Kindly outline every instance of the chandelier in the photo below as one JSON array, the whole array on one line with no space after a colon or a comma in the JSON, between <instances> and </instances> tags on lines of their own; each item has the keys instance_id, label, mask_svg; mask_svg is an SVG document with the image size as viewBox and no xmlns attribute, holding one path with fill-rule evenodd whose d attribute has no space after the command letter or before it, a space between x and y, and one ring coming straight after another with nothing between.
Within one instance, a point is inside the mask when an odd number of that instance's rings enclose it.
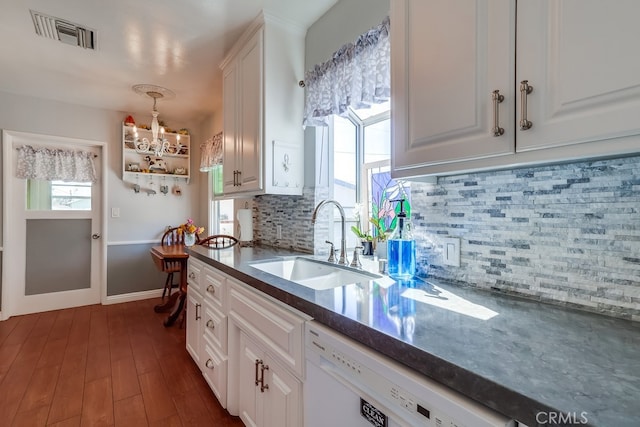
<instances>
[{"instance_id":1,"label":"chandelier","mask_svg":"<svg viewBox=\"0 0 640 427\"><path fill-rule=\"evenodd\" d=\"M153 108L151 112L152 116L151 127L152 139L149 143L148 147L144 147L146 151L154 154L159 157L162 157L167 151L169 147L169 143L164 134L165 130L164 127L160 126L158 119L159 113L157 109L157 99L171 99L175 97L175 93L170 90L160 86L145 84L133 85L132 90L140 95L148 97L153 99ZM136 128L134 126L134 139L138 139ZM180 136L176 135L177 141L179 141Z\"/></svg>"}]
</instances>

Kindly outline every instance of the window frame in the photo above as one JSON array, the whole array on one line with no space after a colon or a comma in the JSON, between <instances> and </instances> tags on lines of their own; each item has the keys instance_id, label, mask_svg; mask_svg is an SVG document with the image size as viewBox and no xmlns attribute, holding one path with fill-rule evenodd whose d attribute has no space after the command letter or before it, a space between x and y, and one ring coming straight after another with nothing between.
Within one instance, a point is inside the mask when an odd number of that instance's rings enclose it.
<instances>
[{"instance_id":1,"label":"window frame","mask_svg":"<svg viewBox=\"0 0 640 427\"><path fill-rule=\"evenodd\" d=\"M342 117L350 121L355 126L355 148L356 162L355 166L356 186L356 204L361 206L368 198L367 171L373 168L384 167L390 165L390 159L377 161L364 164L365 154L365 131L366 127L391 119L391 113L390 109L370 116L363 119L359 117L356 110L355 112L350 106L346 115ZM329 117L329 126L328 139L329 145L328 156L328 160L329 191L330 197L334 198L334 176L335 128L334 124L335 114ZM340 222L340 218L336 209L331 219L331 223L329 229L330 240L335 242L339 237L334 234L335 228L335 224ZM358 217L354 214L350 215L346 212L347 241L352 233L350 229L352 225L358 225ZM364 230L371 231L371 226L367 218L360 218L360 228ZM365 211L367 215L371 214L368 205ZM358 212L361 215L365 212Z\"/></svg>"}]
</instances>

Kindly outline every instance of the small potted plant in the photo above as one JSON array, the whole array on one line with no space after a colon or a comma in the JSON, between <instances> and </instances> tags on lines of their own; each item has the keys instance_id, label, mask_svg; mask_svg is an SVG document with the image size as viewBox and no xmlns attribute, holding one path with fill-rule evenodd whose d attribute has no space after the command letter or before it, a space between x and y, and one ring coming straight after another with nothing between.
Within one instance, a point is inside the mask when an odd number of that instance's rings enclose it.
<instances>
[{"instance_id":1,"label":"small potted plant","mask_svg":"<svg viewBox=\"0 0 640 427\"><path fill-rule=\"evenodd\" d=\"M362 255L373 255L373 238L368 232L360 230L361 229L356 226L355 225L351 227L352 232L360 239L363 250Z\"/></svg>"}]
</instances>

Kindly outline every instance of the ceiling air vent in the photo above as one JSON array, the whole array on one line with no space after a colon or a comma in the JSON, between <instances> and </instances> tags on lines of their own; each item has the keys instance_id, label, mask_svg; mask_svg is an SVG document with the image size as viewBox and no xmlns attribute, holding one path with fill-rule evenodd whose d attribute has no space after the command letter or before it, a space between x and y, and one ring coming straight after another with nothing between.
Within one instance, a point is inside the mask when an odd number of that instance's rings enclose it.
<instances>
[{"instance_id":1,"label":"ceiling air vent","mask_svg":"<svg viewBox=\"0 0 640 427\"><path fill-rule=\"evenodd\" d=\"M30 10L36 33L40 36L60 41L63 43L88 49L95 49L96 41L96 31L74 23L38 12Z\"/></svg>"}]
</instances>

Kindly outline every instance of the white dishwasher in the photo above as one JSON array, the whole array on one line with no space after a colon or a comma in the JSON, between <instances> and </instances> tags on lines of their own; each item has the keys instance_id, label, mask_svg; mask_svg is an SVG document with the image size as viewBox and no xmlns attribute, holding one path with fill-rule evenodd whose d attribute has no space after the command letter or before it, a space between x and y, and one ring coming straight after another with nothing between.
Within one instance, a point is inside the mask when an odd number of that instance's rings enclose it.
<instances>
[{"instance_id":1,"label":"white dishwasher","mask_svg":"<svg viewBox=\"0 0 640 427\"><path fill-rule=\"evenodd\" d=\"M314 321L306 323L306 377L304 385L304 427L400 427L428 426L439 427L513 427L515 423L502 415L473 401L374 352L370 349Z\"/></svg>"}]
</instances>

